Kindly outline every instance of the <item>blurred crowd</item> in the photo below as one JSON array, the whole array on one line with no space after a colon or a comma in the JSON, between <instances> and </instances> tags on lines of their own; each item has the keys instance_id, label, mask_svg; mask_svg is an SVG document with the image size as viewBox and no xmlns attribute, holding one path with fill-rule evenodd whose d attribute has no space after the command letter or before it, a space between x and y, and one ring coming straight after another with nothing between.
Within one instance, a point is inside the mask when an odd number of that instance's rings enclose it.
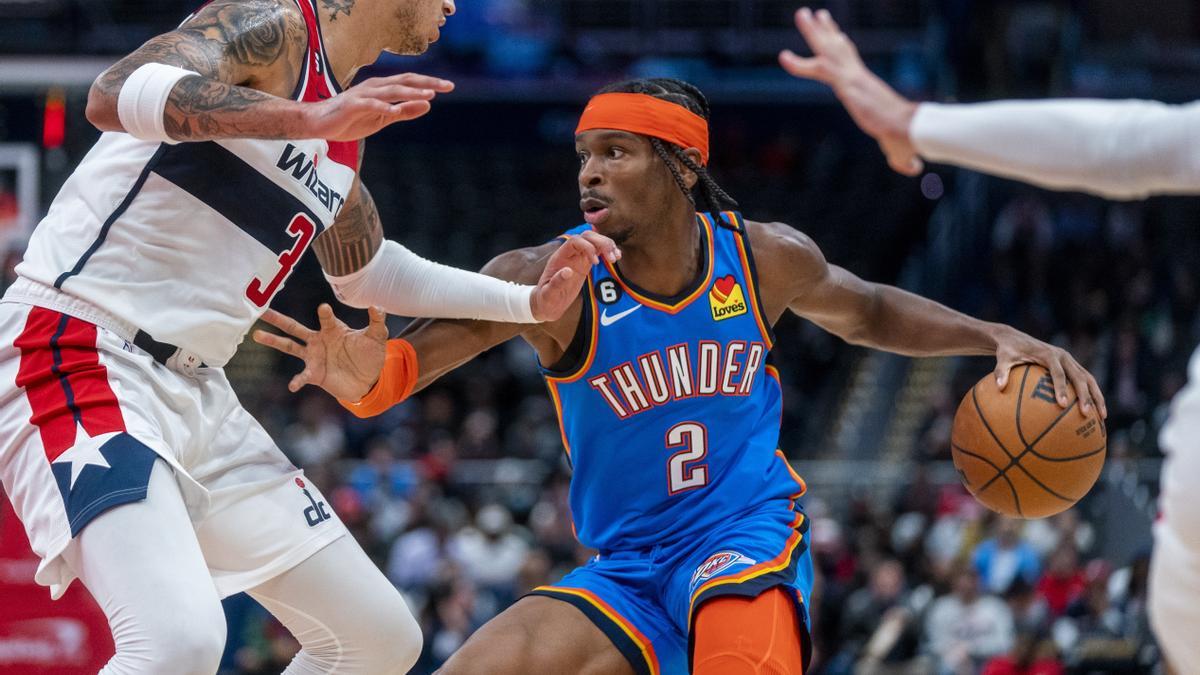
<instances>
[{"instance_id":1,"label":"blurred crowd","mask_svg":"<svg viewBox=\"0 0 1200 675\"><path fill-rule=\"evenodd\" d=\"M821 662L816 672L830 674L913 674L1054 675L1068 673L1151 673L1158 666L1159 656L1149 629L1146 608L1146 578L1150 550L1141 550L1127 560L1109 560L1101 557L1095 529L1076 508L1046 520L1018 521L983 513L981 506L958 486L934 486L919 475L893 504L881 506L861 502L852 504L848 518L813 521L813 546L821 577L815 624Z\"/></svg>"}]
</instances>

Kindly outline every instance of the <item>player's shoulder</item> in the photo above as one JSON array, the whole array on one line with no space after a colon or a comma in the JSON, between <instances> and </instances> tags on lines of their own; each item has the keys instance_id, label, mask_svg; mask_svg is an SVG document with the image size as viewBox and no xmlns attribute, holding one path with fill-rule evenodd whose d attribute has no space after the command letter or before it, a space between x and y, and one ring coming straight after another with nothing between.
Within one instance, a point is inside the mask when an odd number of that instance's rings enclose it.
<instances>
[{"instance_id":1,"label":"player's shoulder","mask_svg":"<svg viewBox=\"0 0 1200 675\"><path fill-rule=\"evenodd\" d=\"M270 65L264 62L280 55L282 50L290 45L306 43L308 38L305 16L297 3L290 0L213 0L196 11L181 24L179 28L202 31L206 37L224 45L234 51L234 56L246 61L248 65Z\"/></svg>"},{"instance_id":2,"label":"player's shoulder","mask_svg":"<svg viewBox=\"0 0 1200 675\"><path fill-rule=\"evenodd\" d=\"M806 234L788 224L779 222L759 222L746 220L745 224L747 236L750 242L760 274L771 275L773 270L802 276L808 273L819 273L824 270L827 264L823 254L814 240Z\"/></svg>"},{"instance_id":3,"label":"player's shoulder","mask_svg":"<svg viewBox=\"0 0 1200 675\"><path fill-rule=\"evenodd\" d=\"M515 249L499 254L484 266L482 272L494 277L517 283L533 285L538 282L550 256L562 245L564 239L559 238L540 245Z\"/></svg>"}]
</instances>

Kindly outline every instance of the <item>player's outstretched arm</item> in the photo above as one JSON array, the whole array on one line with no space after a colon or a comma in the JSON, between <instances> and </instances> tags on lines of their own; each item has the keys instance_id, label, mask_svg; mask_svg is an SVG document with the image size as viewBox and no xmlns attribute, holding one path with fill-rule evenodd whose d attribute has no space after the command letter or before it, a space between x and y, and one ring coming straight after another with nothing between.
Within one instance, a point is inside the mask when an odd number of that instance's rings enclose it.
<instances>
[{"instance_id":1,"label":"player's outstretched arm","mask_svg":"<svg viewBox=\"0 0 1200 675\"><path fill-rule=\"evenodd\" d=\"M1041 187L1087 191L1115 199L1143 198L1157 193L1200 193L1200 104L1174 106L1148 101L1057 100L1035 101L1002 101L970 105L916 104L904 98L866 68L853 44L825 9L815 13L803 8L796 15L796 25L815 55L806 59L786 50L780 54L780 63L791 75L828 83L861 129L877 140L893 169L909 176L921 171L920 157L1037 184Z\"/></svg>"},{"instance_id":2,"label":"player's outstretched arm","mask_svg":"<svg viewBox=\"0 0 1200 675\"><path fill-rule=\"evenodd\" d=\"M356 414L365 417L379 413L490 348L521 334L550 361L572 337L580 313L579 286L575 284L571 306L556 323L523 324L462 320L420 320L412 323L398 339L388 340L382 311L371 307L368 327L354 330L336 318L328 304L318 309L320 328L315 330L272 310L263 315L264 320L285 334L281 335L259 330L254 332L253 340L302 360L306 367L288 383L292 392L310 384L322 387ZM497 257L482 269L482 273L507 281L530 283L565 274L574 279L576 271L568 265L576 258L574 239L509 252Z\"/></svg>"},{"instance_id":3,"label":"player's outstretched arm","mask_svg":"<svg viewBox=\"0 0 1200 675\"><path fill-rule=\"evenodd\" d=\"M995 373L1000 389L1006 386L1010 369L1021 363L1038 363L1050 371L1058 400L1066 408L1068 381L1079 394L1082 415L1090 414L1094 405L1106 416L1103 397L1094 378L1068 353L1005 325L978 320L933 301L892 286L868 282L842 268L828 263L812 239L783 223L749 223L749 230L759 269L764 304L776 303L775 317L786 308L851 343L911 356L968 355L993 355L997 360Z\"/></svg>"},{"instance_id":4,"label":"player's outstretched arm","mask_svg":"<svg viewBox=\"0 0 1200 675\"><path fill-rule=\"evenodd\" d=\"M611 239L590 231L566 241L551 257L546 275L531 278L531 284L520 284L491 276L445 266L420 257L397 242L384 240L379 215L369 192L359 182L332 226L315 240L314 248L329 281L339 299L349 305L362 308L377 306L392 314L415 317L470 319L516 323L534 323L557 319L574 300L589 269L602 256L611 261L619 260L619 251Z\"/></svg>"},{"instance_id":5,"label":"player's outstretched arm","mask_svg":"<svg viewBox=\"0 0 1200 675\"><path fill-rule=\"evenodd\" d=\"M205 6L176 30L157 36L109 68L92 85L85 114L101 131L124 131L143 139L171 142L235 138L359 140L392 123L416 118L426 113L435 94L452 90L452 82L413 73L367 80L325 101L305 105L270 93L288 94L301 75L306 59L307 32L299 9L292 3L275 0L217 0Z\"/></svg>"}]
</instances>

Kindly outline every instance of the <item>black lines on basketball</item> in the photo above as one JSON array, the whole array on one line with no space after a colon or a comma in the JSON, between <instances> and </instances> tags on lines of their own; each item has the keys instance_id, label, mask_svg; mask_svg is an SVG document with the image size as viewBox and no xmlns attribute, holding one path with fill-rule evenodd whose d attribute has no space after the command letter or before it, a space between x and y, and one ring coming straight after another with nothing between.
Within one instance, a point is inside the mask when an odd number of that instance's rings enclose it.
<instances>
[{"instance_id":1,"label":"black lines on basketball","mask_svg":"<svg viewBox=\"0 0 1200 675\"><path fill-rule=\"evenodd\" d=\"M1069 406L1059 413L1057 417L1052 421L1046 429L1035 438L1033 442L1028 444L1028 450L1038 454L1034 449L1039 442L1071 411L1075 408L1078 403L1078 398L1069 405Z\"/></svg>"},{"instance_id":2,"label":"black lines on basketball","mask_svg":"<svg viewBox=\"0 0 1200 675\"><path fill-rule=\"evenodd\" d=\"M999 448L1012 459L1013 454L1007 449L996 434L983 412L978 400L977 393L978 383L971 389L971 395L975 408L980 420Z\"/></svg>"},{"instance_id":3,"label":"black lines on basketball","mask_svg":"<svg viewBox=\"0 0 1200 675\"><path fill-rule=\"evenodd\" d=\"M1084 459L1097 455L1106 451L1106 446L1102 446L1094 450L1075 455L1063 457L1050 457L1037 452L1035 449L1032 454L1042 460L1052 462L1066 462Z\"/></svg>"},{"instance_id":4,"label":"black lines on basketball","mask_svg":"<svg viewBox=\"0 0 1200 675\"><path fill-rule=\"evenodd\" d=\"M1019 515L1022 512L1020 502L1019 495L1013 483L1006 474L1008 466L1003 469L986 456L968 450L957 444L952 441L951 444L953 449L964 455L972 457L982 461L994 469L997 473L977 490L970 490L977 495L981 494L996 481L997 478L1002 478L1008 486L1012 494L1015 506ZM970 485L963 474L964 483L970 489Z\"/></svg>"},{"instance_id":5,"label":"black lines on basketball","mask_svg":"<svg viewBox=\"0 0 1200 675\"><path fill-rule=\"evenodd\" d=\"M1025 438L1021 424L1021 419L1022 405L1027 381L1030 368L1029 364L1025 364L1022 375L1020 388L1018 392L1015 416L1015 423L1018 436L1022 444L1027 447L1030 445Z\"/></svg>"}]
</instances>

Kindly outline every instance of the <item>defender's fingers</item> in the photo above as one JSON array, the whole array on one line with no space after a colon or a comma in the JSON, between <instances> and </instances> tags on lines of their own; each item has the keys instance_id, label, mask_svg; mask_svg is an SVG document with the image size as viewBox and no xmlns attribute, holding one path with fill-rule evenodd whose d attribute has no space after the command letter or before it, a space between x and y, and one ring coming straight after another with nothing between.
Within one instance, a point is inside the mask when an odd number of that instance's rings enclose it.
<instances>
[{"instance_id":1,"label":"defender's fingers","mask_svg":"<svg viewBox=\"0 0 1200 675\"><path fill-rule=\"evenodd\" d=\"M255 330L252 336L253 340L258 343L297 358L303 359L303 346L294 340L261 330Z\"/></svg>"},{"instance_id":2,"label":"defender's fingers","mask_svg":"<svg viewBox=\"0 0 1200 675\"><path fill-rule=\"evenodd\" d=\"M565 254L571 257L578 257L588 259L594 264L599 264L599 259L596 246L584 236L575 236L568 238L564 245L568 248Z\"/></svg>"},{"instance_id":3,"label":"defender's fingers","mask_svg":"<svg viewBox=\"0 0 1200 675\"><path fill-rule=\"evenodd\" d=\"M288 386L289 389L293 394L311 382L311 372L306 368L305 370L291 379Z\"/></svg>"},{"instance_id":4,"label":"defender's fingers","mask_svg":"<svg viewBox=\"0 0 1200 675\"><path fill-rule=\"evenodd\" d=\"M896 172L909 177L915 177L923 171L924 167L923 162L916 156L898 156L888 156L888 164Z\"/></svg>"},{"instance_id":5,"label":"defender's fingers","mask_svg":"<svg viewBox=\"0 0 1200 675\"><path fill-rule=\"evenodd\" d=\"M336 317L331 306L327 303L322 303L318 308L318 318L321 332L338 328L341 323Z\"/></svg>"},{"instance_id":6,"label":"defender's fingers","mask_svg":"<svg viewBox=\"0 0 1200 675\"><path fill-rule=\"evenodd\" d=\"M821 9L816 14L816 19L823 27L832 32L837 33L841 32L840 28L836 21L833 18L831 13L826 9Z\"/></svg>"},{"instance_id":7,"label":"defender's fingers","mask_svg":"<svg viewBox=\"0 0 1200 675\"><path fill-rule=\"evenodd\" d=\"M292 318L272 309L268 309L261 317L265 322L294 337L306 341L316 334L314 331Z\"/></svg>"},{"instance_id":8,"label":"defender's fingers","mask_svg":"<svg viewBox=\"0 0 1200 675\"><path fill-rule=\"evenodd\" d=\"M818 22L809 8L803 8L795 14L795 25L814 54L819 54L823 47L825 47L829 37L827 29Z\"/></svg>"},{"instance_id":9,"label":"defender's fingers","mask_svg":"<svg viewBox=\"0 0 1200 675\"><path fill-rule=\"evenodd\" d=\"M432 105L427 101L409 101L392 105L388 113L390 123L394 122L407 121L421 117L430 111Z\"/></svg>"},{"instance_id":10,"label":"defender's fingers","mask_svg":"<svg viewBox=\"0 0 1200 675\"><path fill-rule=\"evenodd\" d=\"M799 56L790 50L782 50L778 56L778 61L783 69L792 76L826 82L828 75L819 59Z\"/></svg>"},{"instance_id":11,"label":"defender's fingers","mask_svg":"<svg viewBox=\"0 0 1200 675\"><path fill-rule=\"evenodd\" d=\"M441 93L447 93L453 90L455 86L454 82L446 79L415 73L406 73L394 76L395 80L411 87L428 88Z\"/></svg>"},{"instance_id":12,"label":"defender's fingers","mask_svg":"<svg viewBox=\"0 0 1200 675\"><path fill-rule=\"evenodd\" d=\"M592 230L583 231L582 236L590 242L608 262L615 262L620 259L621 255L620 249L612 239L606 236Z\"/></svg>"},{"instance_id":13,"label":"defender's fingers","mask_svg":"<svg viewBox=\"0 0 1200 675\"><path fill-rule=\"evenodd\" d=\"M381 87L367 91L365 94L373 98L390 104L408 101L431 100L437 95L432 89L420 89L395 85L385 87Z\"/></svg>"},{"instance_id":14,"label":"defender's fingers","mask_svg":"<svg viewBox=\"0 0 1200 675\"><path fill-rule=\"evenodd\" d=\"M558 271L551 279L548 284L551 288L557 290L562 289L572 283L576 275L575 271L569 266Z\"/></svg>"},{"instance_id":15,"label":"defender's fingers","mask_svg":"<svg viewBox=\"0 0 1200 675\"><path fill-rule=\"evenodd\" d=\"M365 331L373 337L380 338L386 340L388 336L386 322L386 312L380 307L373 306L368 309L368 325Z\"/></svg>"}]
</instances>

